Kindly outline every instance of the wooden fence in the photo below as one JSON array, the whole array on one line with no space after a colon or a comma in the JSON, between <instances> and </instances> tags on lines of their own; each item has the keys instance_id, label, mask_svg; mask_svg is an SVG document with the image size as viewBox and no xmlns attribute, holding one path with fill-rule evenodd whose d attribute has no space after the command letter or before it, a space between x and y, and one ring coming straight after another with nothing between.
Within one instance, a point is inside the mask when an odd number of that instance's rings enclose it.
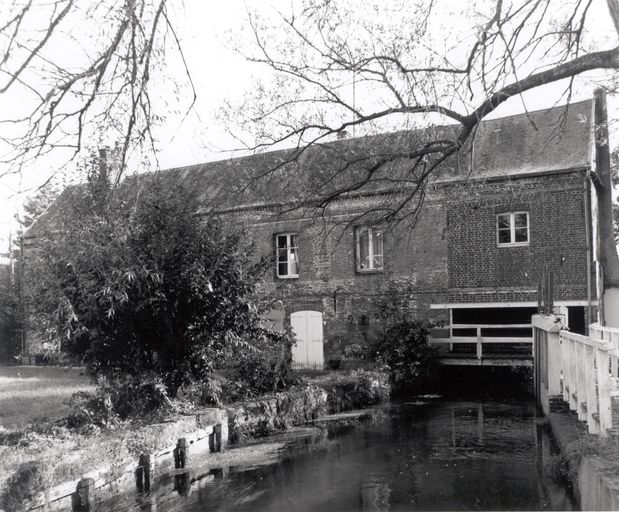
<instances>
[{"instance_id":1,"label":"wooden fence","mask_svg":"<svg viewBox=\"0 0 619 512\"><path fill-rule=\"evenodd\" d=\"M612 404L613 398L619 396L617 389L619 346L619 329L606 328L594 323L589 327L590 335L584 336L564 330L559 317L552 315L534 315L532 321L534 328L535 390L537 401L547 414L550 410L550 401L561 399L569 405L570 410L575 411L581 421L587 422L588 432L606 436L613 427L619 427L613 424Z\"/></svg>"}]
</instances>

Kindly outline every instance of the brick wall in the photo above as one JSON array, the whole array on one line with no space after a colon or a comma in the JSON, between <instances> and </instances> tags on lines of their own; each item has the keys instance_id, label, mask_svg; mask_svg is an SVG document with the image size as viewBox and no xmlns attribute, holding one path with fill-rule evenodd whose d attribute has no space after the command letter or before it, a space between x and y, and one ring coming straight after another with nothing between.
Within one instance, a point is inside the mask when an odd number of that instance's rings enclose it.
<instances>
[{"instance_id":1,"label":"brick wall","mask_svg":"<svg viewBox=\"0 0 619 512\"><path fill-rule=\"evenodd\" d=\"M269 209L247 211L234 215L234 223L245 225L255 244L257 254L275 256L274 238L276 233L298 232L299 258L299 279L278 279L274 262L260 287L260 295L282 301L287 320L292 312L303 310L314 310L323 312L325 348L325 361L340 358L347 345L364 342L398 318L423 319L434 316L437 321L445 319L443 311L430 312L429 304L446 301L447 263L446 211L442 205L442 195L428 200L412 234L405 224L384 234L384 271L372 273L360 273L356 271L354 226L348 225L358 213L365 211L381 201L381 197L341 201L326 219L307 219L298 211L282 217Z\"/></svg>"},{"instance_id":2,"label":"brick wall","mask_svg":"<svg viewBox=\"0 0 619 512\"><path fill-rule=\"evenodd\" d=\"M540 275L546 265L554 271L555 300L586 299L586 262L585 207L583 193L583 174L576 172L564 174L512 179L482 184L453 185L446 188L448 216L449 302L500 302L537 300L536 292ZM511 211L528 211L530 238L528 246L512 247L498 247L496 235L496 214Z\"/></svg>"},{"instance_id":3,"label":"brick wall","mask_svg":"<svg viewBox=\"0 0 619 512\"><path fill-rule=\"evenodd\" d=\"M366 274L356 272L354 227L343 227L360 212L367 211L385 199L379 197L341 201L333 209L328 218L310 219L300 211L281 216L269 209L247 211L235 214L233 223L246 225L260 255L275 256L274 234L287 232L299 233L299 279L277 279L274 262L260 289L260 295L281 300L287 319L294 311L315 310L324 314L325 361L339 358L348 344L364 342L397 318L445 320L446 310L430 310L431 303L513 302L536 301L539 275L545 264L555 270L555 299L586 299L586 257L583 182L580 172L488 182L445 185L432 192L412 233L405 224L384 235L384 271ZM530 245L523 247L496 247L496 214L510 211L529 211ZM385 308L392 315L385 320Z\"/></svg>"}]
</instances>

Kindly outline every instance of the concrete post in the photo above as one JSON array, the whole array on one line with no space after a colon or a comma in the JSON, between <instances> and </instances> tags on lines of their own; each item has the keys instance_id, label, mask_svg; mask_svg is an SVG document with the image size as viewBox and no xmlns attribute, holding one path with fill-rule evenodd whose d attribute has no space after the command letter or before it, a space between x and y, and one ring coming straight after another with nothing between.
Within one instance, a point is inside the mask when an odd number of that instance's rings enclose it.
<instances>
[{"instance_id":1,"label":"concrete post","mask_svg":"<svg viewBox=\"0 0 619 512\"><path fill-rule=\"evenodd\" d=\"M534 340L535 368L537 403L543 409L545 413L549 413L549 397L562 394L560 360L562 349L560 343L560 331L563 327L561 318L555 315L538 315L532 316L532 324L535 333ZM565 375L563 384L565 387Z\"/></svg>"},{"instance_id":2,"label":"concrete post","mask_svg":"<svg viewBox=\"0 0 619 512\"><path fill-rule=\"evenodd\" d=\"M548 379L547 383L549 396L556 396L561 395L561 372L560 368L561 360L561 345L559 332L547 332L547 342L548 352L547 356L548 368Z\"/></svg>"},{"instance_id":3,"label":"concrete post","mask_svg":"<svg viewBox=\"0 0 619 512\"><path fill-rule=\"evenodd\" d=\"M561 358L562 380L562 394L564 402L569 402L569 391L568 393L569 385L569 373L567 370L569 366L569 359L568 348L569 342L566 340L561 340L560 336L561 350Z\"/></svg>"},{"instance_id":4,"label":"concrete post","mask_svg":"<svg viewBox=\"0 0 619 512\"><path fill-rule=\"evenodd\" d=\"M576 343L574 340L570 340L570 370L570 399L569 401L571 410L578 412L578 395L580 391L578 387L578 367L577 352Z\"/></svg>"},{"instance_id":5,"label":"concrete post","mask_svg":"<svg viewBox=\"0 0 619 512\"><path fill-rule=\"evenodd\" d=\"M585 346L579 343L576 346L577 381L578 382L577 401L577 412L579 420L586 421L587 416L582 405L586 405L586 398L587 394L586 385L586 367Z\"/></svg>"},{"instance_id":6,"label":"concrete post","mask_svg":"<svg viewBox=\"0 0 619 512\"><path fill-rule=\"evenodd\" d=\"M586 369L586 393L587 415L586 419L589 433L599 433L600 430L598 421L594 418L594 414L598 413L598 404L596 394L596 377L594 367L595 369L595 352L593 347L587 346L585 348L585 360L584 365Z\"/></svg>"},{"instance_id":7,"label":"concrete post","mask_svg":"<svg viewBox=\"0 0 619 512\"><path fill-rule=\"evenodd\" d=\"M612 428L612 417L610 391L609 356L608 352L605 350L596 349L598 386L600 429L600 435L604 436L608 435L607 429Z\"/></svg>"}]
</instances>

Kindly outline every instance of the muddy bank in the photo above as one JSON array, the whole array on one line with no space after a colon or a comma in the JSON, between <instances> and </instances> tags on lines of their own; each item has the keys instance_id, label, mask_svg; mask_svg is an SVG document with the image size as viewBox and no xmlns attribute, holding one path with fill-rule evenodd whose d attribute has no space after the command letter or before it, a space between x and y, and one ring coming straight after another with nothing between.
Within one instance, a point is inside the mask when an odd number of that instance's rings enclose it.
<instances>
[{"instance_id":1,"label":"muddy bank","mask_svg":"<svg viewBox=\"0 0 619 512\"><path fill-rule=\"evenodd\" d=\"M358 424L383 419L386 413L381 407L375 408L350 411L318 417L298 426L292 426L286 429L267 436L249 440L244 444L231 447L224 452L211 454L199 466L210 469L216 469L235 466L250 466L268 464L278 460L281 456L281 452L289 445L297 440L316 442L327 437L329 433L337 432L345 428L353 428Z\"/></svg>"},{"instance_id":2,"label":"muddy bank","mask_svg":"<svg viewBox=\"0 0 619 512\"><path fill-rule=\"evenodd\" d=\"M229 438L230 444L237 444L253 438L265 436L278 431L284 430L294 425L298 425L327 414L327 394L325 390L312 386L295 389L254 400L241 402L227 407Z\"/></svg>"},{"instance_id":3,"label":"muddy bank","mask_svg":"<svg viewBox=\"0 0 619 512\"><path fill-rule=\"evenodd\" d=\"M127 487L136 486L135 471L142 471L142 461L147 459L153 478L177 467L175 450L183 438L191 454L208 454L208 465L215 467L230 465L230 457L260 458L270 449L256 448L229 455L217 453L230 439L232 443L240 443L314 421L317 428L326 421L354 422L366 417L365 413L355 413L331 419L323 418L330 412L375 404L389 397L386 379L369 372L359 374L336 375L321 380L320 385L308 385L272 395L231 405L224 409L206 409L159 423L137 427L126 426L89 435L81 435L63 428L51 427L45 434L29 432L6 436L0 446L0 510L27 510L63 500L70 502L81 481L92 479L96 488L108 487L112 494L121 495Z\"/></svg>"},{"instance_id":4,"label":"muddy bank","mask_svg":"<svg viewBox=\"0 0 619 512\"><path fill-rule=\"evenodd\" d=\"M120 486L120 482L126 480L134 482L134 473L142 456L149 456L160 473L175 466L171 453L182 437L192 444L202 443L208 449L213 443L216 434L221 445L225 445L227 438L227 418L224 411L217 409L206 409L175 418L163 422L133 428L127 427L111 431L102 431L94 435L79 435L60 428L52 429L46 434L29 433L18 439L15 444L0 445L0 510L27 510L57 502L58 507L71 506L71 495L75 493L78 485L83 479L92 479L96 488L115 482Z\"/></svg>"},{"instance_id":5,"label":"muddy bank","mask_svg":"<svg viewBox=\"0 0 619 512\"><path fill-rule=\"evenodd\" d=\"M365 408L387 402L391 392L387 375L381 372L360 370L347 373L332 373L309 379L307 386L267 396L230 405L226 409L228 417L229 439L231 444L241 443L250 439L267 435L290 428L291 426L303 424L325 415Z\"/></svg>"}]
</instances>

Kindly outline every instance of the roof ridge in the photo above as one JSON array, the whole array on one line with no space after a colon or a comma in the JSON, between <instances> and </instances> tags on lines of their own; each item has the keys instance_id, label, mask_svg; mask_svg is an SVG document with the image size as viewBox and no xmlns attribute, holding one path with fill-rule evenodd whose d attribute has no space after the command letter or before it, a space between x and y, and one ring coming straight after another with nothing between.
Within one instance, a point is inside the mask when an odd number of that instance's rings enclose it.
<instances>
[{"instance_id":1,"label":"roof ridge","mask_svg":"<svg viewBox=\"0 0 619 512\"><path fill-rule=\"evenodd\" d=\"M423 127L390 131L373 134L368 134L357 137L310 143L304 146L295 146L287 148L275 149L263 152L256 152L236 157L224 158L216 160L209 160L198 163L149 171L143 174L154 174L158 172L179 171L194 169L204 165L236 161L240 162L246 159L251 159L262 156L273 158L279 153L284 154L288 152L302 151L312 147L323 147L344 146L352 143L370 139L377 139L383 137L395 137L401 135L419 133L432 129L451 129L460 125L456 123L450 124L442 124L430 125ZM520 117L526 117L530 115L537 115L541 114L545 115L552 111L567 107L579 106L584 104L594 102L593 98L583 100L550 107L533 110L529 110L520 113L488 119L484 119L480 122L480 126Z\"/></svg>"}]
</instances>

